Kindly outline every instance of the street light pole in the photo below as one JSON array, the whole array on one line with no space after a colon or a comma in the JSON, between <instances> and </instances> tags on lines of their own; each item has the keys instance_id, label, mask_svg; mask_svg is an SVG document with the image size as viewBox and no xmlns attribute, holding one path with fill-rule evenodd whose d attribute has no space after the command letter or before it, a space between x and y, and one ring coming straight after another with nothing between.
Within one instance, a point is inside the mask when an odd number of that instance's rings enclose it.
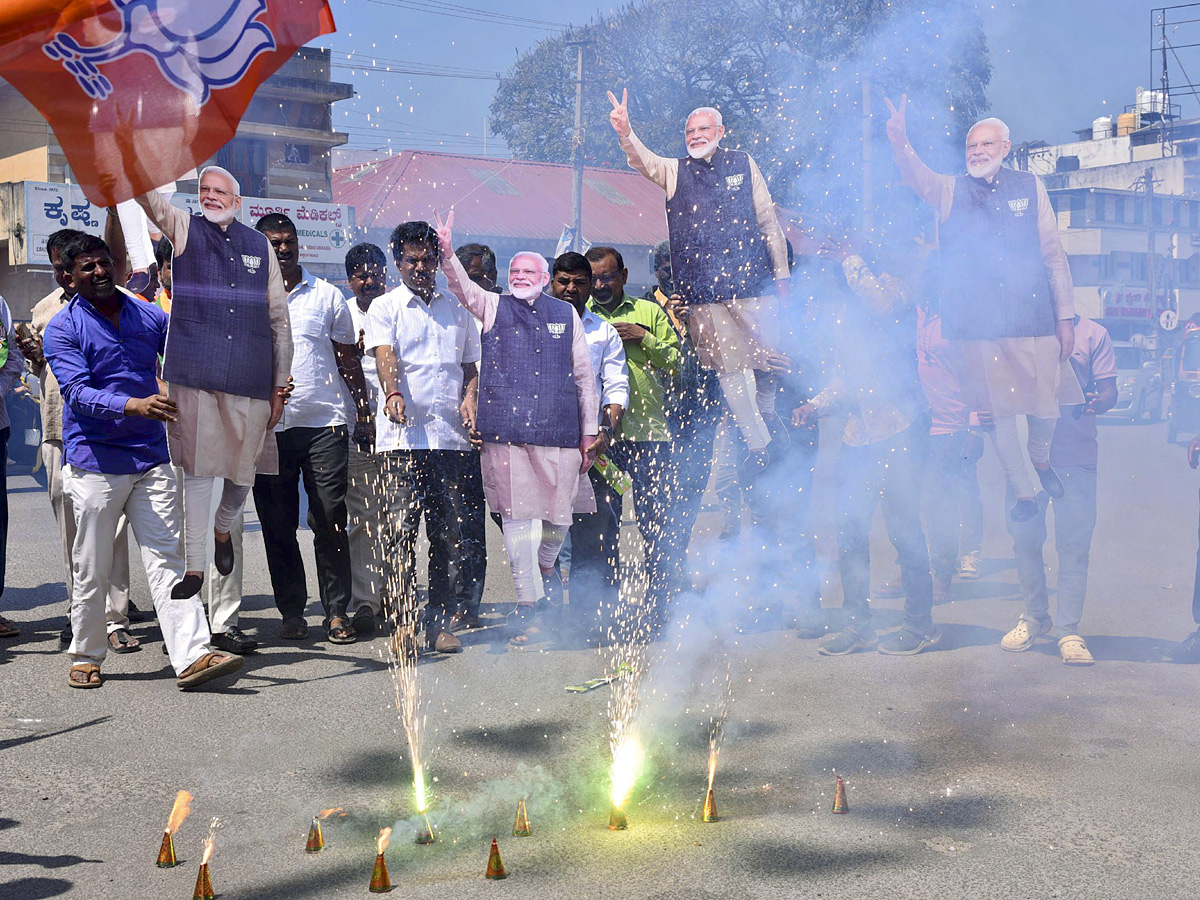
<instances>
[{"instance_id":1,"label":"street light pole","mask_svg":"<svg viewBox=\"0 0 1200 900\"><path fill-rule=\"evenodd\" d=\"M584 47L594 42L586 39L567 41L567 46L577 48L575 121L572 148L573 177L572 184L572 219L573 237L570 250L580 253L582 246L582 198L584 154L583 101L584 69Z\"/></svg>"}]
</instances>

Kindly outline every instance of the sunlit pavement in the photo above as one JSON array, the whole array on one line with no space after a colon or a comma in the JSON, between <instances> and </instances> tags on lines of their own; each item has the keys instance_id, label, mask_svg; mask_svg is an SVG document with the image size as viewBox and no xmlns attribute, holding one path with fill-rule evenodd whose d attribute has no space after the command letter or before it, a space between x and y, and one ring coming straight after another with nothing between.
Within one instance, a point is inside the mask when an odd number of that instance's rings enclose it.
<instances>
[{"instance_id":1,"label":"sunlit pavement","mask_svg":"<svg viewBox=\"0 0 1200 900\"><path fill-rule=\"evenodd\" d=\"M210 870L219 898L367 897L378 828L396 826L387 862L398 896L449 898L488 896L632 898L826 897L1129 898L1194 896L1200 786L1200 668L1162 663L1162 652L1189 631L1200 475L1187 468L1183 447L1166 444L1165 427L1112 424L1101 428L1100 508L1083 633L1098 663L1090 669L1067 669L1048 639L1022 655L1002 652L997 644L1021 611L1000 509L1000 479L990 455L982 467L987 522L982 581L955 586L956 600L934 610L944 637L937 650L914 657L818 657L815 644L770 624L739 634L732 624L704 627L700 615L655 647L656 664L643 683L639 736L647 754L627 809L628 831L608 831L608 688L574 695L563 688L603 673L605 663L595 649L509 648L500 616L513 595L498 530L489 524L488 629L465 636L466 653L424 661L419 671L428 717L427 756L437 843L416 846L411 772L381 638L346 647L328 644L311 604L312 637L301 645L280 642L258 530L248 531L244 628L265 644L232 686L179 694L152 625L134 626L146 649L106 660L101 691L71 691L57 639L65 608L57 538L45 493L27 475L11 477L8 576L2 611L22 625L23 637L0 644L0 898L190 898L209 820L221 818ZM733 700L714 784L720 822L701 823L710 721L728 663ZM194 793L192 812L176 838L178 868L154 867L166 819L177 788ZM323 853L303 852L311 815L339 805L348 815L325 822ZM891 577L895 558L877 521L874 583ZM485 881L491 837L498 836L508 880ZM517 801L526 798L533 836L511 836ZM836 772L846 779L850 813L831 814ZM902 600L877 603L881 625L896 624ZM149 605L135 556L134 600ZM695 563L715 544L709 533L692 546ZM824 560L833 558L827 529L820 540ZM738 549L744 561L756 553L749 540ZM824 604L839 602L835 578ZM308 546L310 596L317 594Z\"/></svg>"}]
</instances>

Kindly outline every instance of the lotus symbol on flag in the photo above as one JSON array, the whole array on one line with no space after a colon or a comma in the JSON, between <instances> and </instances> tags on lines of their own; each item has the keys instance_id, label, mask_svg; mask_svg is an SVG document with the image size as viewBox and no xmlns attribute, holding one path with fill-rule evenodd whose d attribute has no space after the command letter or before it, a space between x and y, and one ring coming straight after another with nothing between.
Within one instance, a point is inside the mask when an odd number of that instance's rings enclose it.
<instances>
[{"instance_id":1,"label":"lotus symbol on flag","mask_svg":"<svg viewBox=\"0 0 1200 900\"><path fill-rule=\"evenodd\" d=\"M268 9L264 0L111 0L122 16L122 32L114 39L98 46L83 46L68 34L58 33L41 49L52 59L59 60L91 99L106 100L114 91L113 83L100 71L100 66L139 52L153 57L163 77L192 97L199 108L208 101L211 89L231 86L243 79L257 55L277 48L275 37L265 24L254 20Z\"/></svg>"}]
</instances>

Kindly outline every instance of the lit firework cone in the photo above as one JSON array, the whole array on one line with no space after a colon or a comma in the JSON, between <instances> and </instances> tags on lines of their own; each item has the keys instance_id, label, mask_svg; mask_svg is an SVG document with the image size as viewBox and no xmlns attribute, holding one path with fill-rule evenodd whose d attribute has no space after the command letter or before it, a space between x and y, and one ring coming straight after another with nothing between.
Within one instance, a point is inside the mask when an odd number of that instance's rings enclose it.
<instances>
[{"instance_id":1,"label":"lit firework cone","mask_svg":"<svg viewBox=\"0 0 1200 900\"><path fill-rule=\"evenodd\" d=\"M623 809L613 805L610 810L610 816L608 826L609 830L626 830L628 826L626 815Z\"/></svg>"},{"instance_id":2,"label":"lit firework cone","mask_svg":"<svg viewBox=\"0 0 1200 900\"><path fill-rule=\"evenodd\" d=\"M707 823L712 822L717 822L719 817L716 808L713 789L708 788L703 808L703 821Z\"/></svg>"},{"instance_id":3,"label":"lit firework cone","mask_svg":"<svg viewBox=\"0 0 1200 900\"><path fill-rule=\"evenodd\" d=\"M526 800L523 798L519 800L512 832L514 836L531 836L532 833L526 807Z\"/></svg>"},{"instance_id":4,"label":"lit firework cone","mask_svg":"<svg viewBox=\"0 0 1200 900\"><path fill-rule=\"evenodd\" d=\"M308 834L306 846L306 852L311 853L321 852L325 846L321 824L317 816L313 816Z\"/></svg>"},{"instance_id":5,"label":"lit firework cone","mask_svg":"<svg viewBox=\"0 0 1200 900\"><path fill-rule=\"evenodd\" d=\"M173 837L170 831L164 831L164 835L162 841L156 864L159 868L172 867L178 865L173 842Z\"/></svg>"},{"instance_id":6,"label":"lit firework cone","mask_svg":"<svg viewBox=\"0 0 1200 900\"><path fill-rule=\"evenodd\" d=\"M156 864L159 867L172 867L177 865L177 861L173 841L173 836L190 812L190 804L193 796L187 791L181 789L177 794L167 824Z\"/></svg>"},{"instance_id":7,"label":"lit firework cone","mask_svg":"<svg viewBox=\"0 0 1200 900\"><path fill-rule=\"evenodd\" d=\"M427 813L422 812L424 824L418 830L415 839L415 844L431 844L435 842L435 838Z\"/></svg>"},{"instance_id":8,"label":"lit firework cone","mask_svg":"<svg viewBox=\"0 0 1200 900\"><path fill-rule=\"evenodd\" d=\"M850 812L846 798L844 781L841 776L837 776L837 780L835 796L832 812L838 814L844 814Z\"/></svg>"},{"instance_id":9,"label":"lit firework cone","mask_svg":"<svg viewBox=\"0 0 1200 900\"><path fill-rule=\"evenodd\" d=\"M487 879L498 880L506 878L507 874L501 858L497 840L494 836L491 846L488 863L485 875Z\"/></svg>"},{"instance_id":10,"label":"lit firework cone","mask_svg":"<svg viewBox=\"0 0 1200 900\"><path fill-rule=\"evenodd\" d=\"M369 887L370 891L375 893L390 892L392 888L387 869L384 854L387 848L392 830L389 826L388 828L381 829L377 842L377 854Z\"/></svg>"},{"instance_id":11,"label":"lit firework cone","mask_svg":"<svg viewBox=\"0 0 1200 900\"><path fill-rule=\"evenodd\" d=\"M202 863L199 868L193 895L193 900L214 900L215 896L209 874L209 868L207 863Z\"/></svg>"}]
</instances>

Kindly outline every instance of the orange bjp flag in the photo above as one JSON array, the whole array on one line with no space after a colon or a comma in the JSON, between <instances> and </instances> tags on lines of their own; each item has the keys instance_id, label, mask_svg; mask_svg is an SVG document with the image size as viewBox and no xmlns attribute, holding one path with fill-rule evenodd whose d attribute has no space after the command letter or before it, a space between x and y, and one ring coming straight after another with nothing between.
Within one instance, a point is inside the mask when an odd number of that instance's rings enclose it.
<instances>
[{"instance_id":1,"label":"orange bjp flag","mask_svg":"<svg viewBox=\"0 0 1200 900\"><path fill-rule=\"evenodd\" d=\"M172 181L212 156L231 139L257 87L309 40L336 30L327 0L4 0L0 5L0 73L41 112L55 133L78 183L91 201L103 207L141 194Z\"/></svg>"}]
</instances>

